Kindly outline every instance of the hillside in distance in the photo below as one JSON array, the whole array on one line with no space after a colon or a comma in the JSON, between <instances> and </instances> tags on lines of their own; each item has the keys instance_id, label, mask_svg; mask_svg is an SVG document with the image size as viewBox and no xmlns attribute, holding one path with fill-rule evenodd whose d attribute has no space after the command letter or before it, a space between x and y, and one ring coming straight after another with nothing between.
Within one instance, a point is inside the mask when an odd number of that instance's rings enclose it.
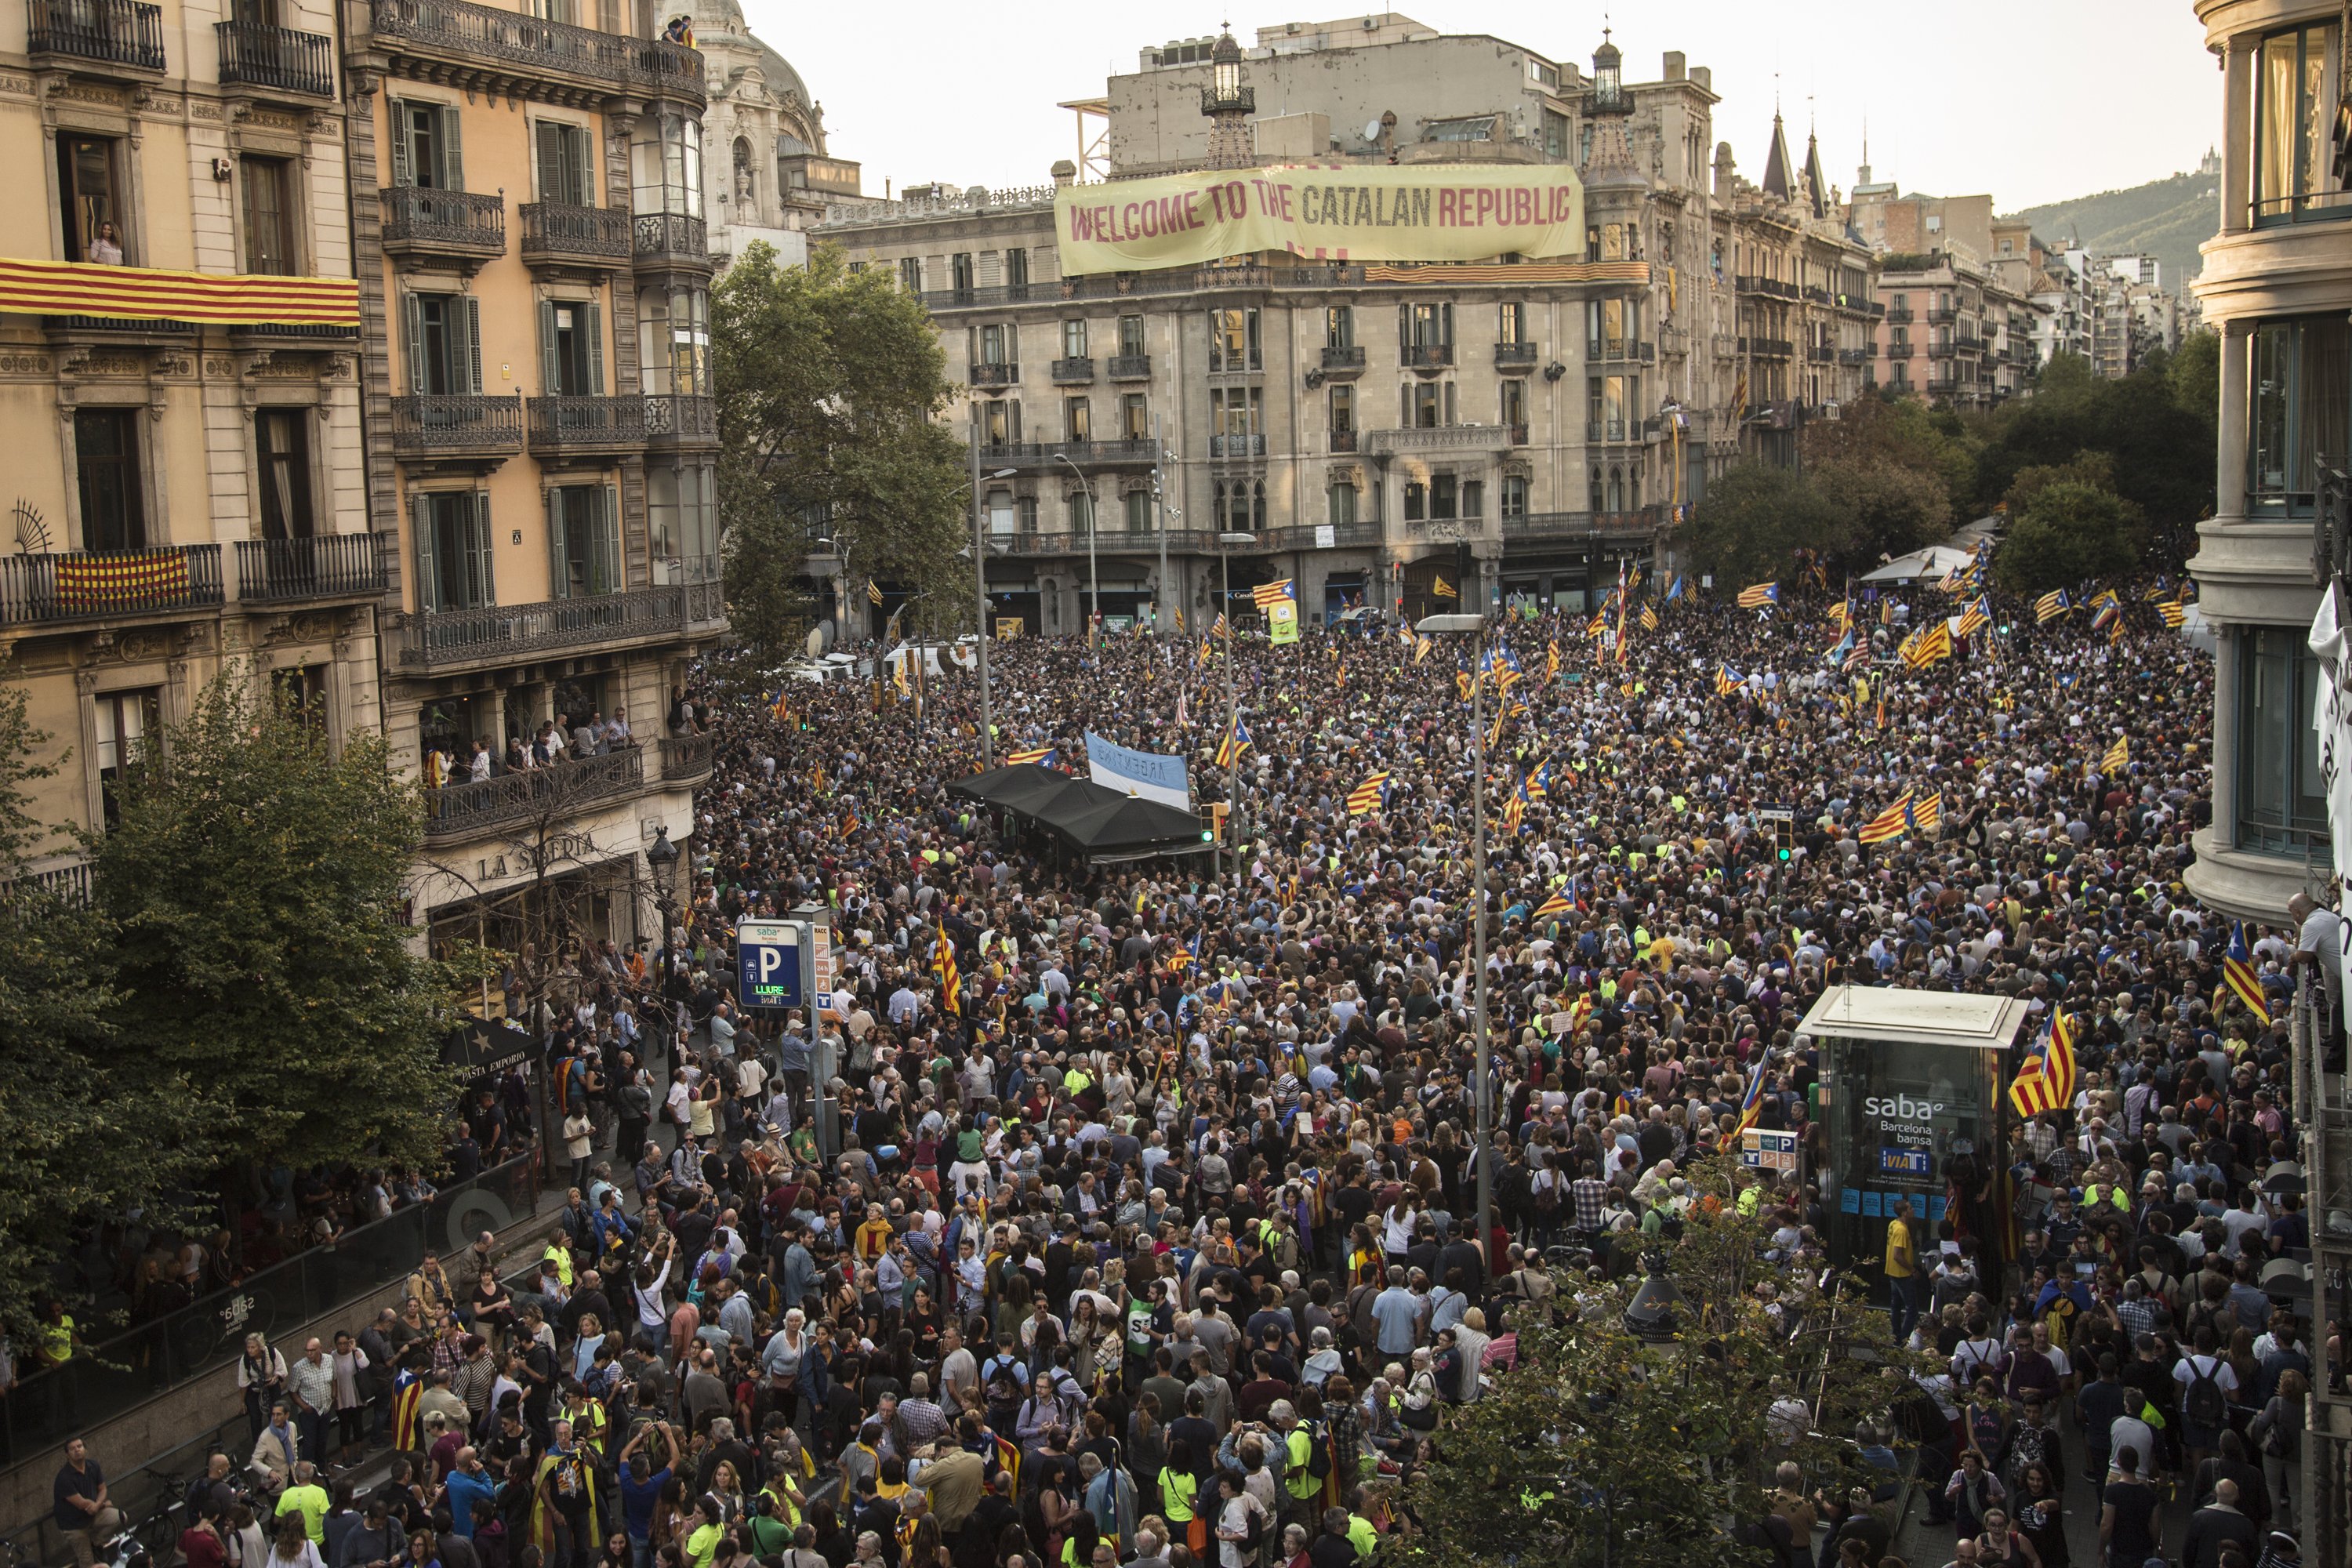
<instances>
[{"instance_id":1,"label":"hillside in distance","mask_svg":"<svg viewBox=\"0 0 2352 1568\"><path fill-rule=\"evenodd\" d=\"M2036 236L2054 249L2066 247L2070 242L2101 254L2140 252L2156 256L2161 263L2163 286L2176 291L2201 269L2198 247L2218 231L2218 173L2188 173L2131 187L2031 207L2009 216L2030 222Z\"/></svg>"}]
</instances>

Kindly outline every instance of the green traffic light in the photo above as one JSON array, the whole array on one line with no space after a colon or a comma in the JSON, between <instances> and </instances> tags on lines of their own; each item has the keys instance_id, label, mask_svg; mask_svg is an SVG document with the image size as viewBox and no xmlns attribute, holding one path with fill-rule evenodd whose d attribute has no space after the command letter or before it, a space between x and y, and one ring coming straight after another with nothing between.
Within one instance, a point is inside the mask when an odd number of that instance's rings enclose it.
<instances>
[{"instance_id":1,"label":"green traffic light","mask_svg":"<svg viewBox=\"0 0 2352 1568\"><path fill-rule=\"evenodd\" d=\"M1779 852L1779 858L1784 861L1790 860L1792 857L1792 853L1789 848L1783 847Z\"/></svg>"}]
</instances>

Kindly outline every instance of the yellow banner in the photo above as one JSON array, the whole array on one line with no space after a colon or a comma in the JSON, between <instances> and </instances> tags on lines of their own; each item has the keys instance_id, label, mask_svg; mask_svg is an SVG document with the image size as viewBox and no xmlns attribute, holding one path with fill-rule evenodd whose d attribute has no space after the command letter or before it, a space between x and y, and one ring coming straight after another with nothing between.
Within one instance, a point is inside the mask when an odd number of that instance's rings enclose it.
<instances>
[{"instance_id":1,"label":"yellow banner","mask_svg":"<svg viewBox=\"0 0 2352 1568\"><path fill-rule=\"evenodd\" d=\"M1299 640L1298 613L1295 602L1286 598L1275 602L1266 608L1270 642L1275 645L1294 644Z\"/></svg>"},{"instance_id":2,"label":"yellow banner","mask_svg":"<svg viewBox=\"0 0 2352 1568\"><path fill-rule=\"evenodd\" d=\"M1276 250L1323 261L1468 261L1511 253L1531 257L1581 256L1584 244L1580 184L1565 165L1273 165L1062 187L1055 199L1060 266L1066 276L1198 265L1226 257Z\"/></svg>"}]
</instances>

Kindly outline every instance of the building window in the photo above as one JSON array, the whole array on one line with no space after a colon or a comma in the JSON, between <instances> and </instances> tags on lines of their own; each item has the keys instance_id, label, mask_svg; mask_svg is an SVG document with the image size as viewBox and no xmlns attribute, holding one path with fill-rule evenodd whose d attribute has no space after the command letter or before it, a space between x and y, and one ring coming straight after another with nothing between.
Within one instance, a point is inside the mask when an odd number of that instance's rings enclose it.
<instances>
[{"instance_id":1,"label":"building window","mask_svg":"<svg viewBox=\"0 0 2352 1568\"><path fill-rule=\"evenodd\" d=\"M1352 524L1358 520L1359 489L1352 481L1342 480L1331 483L1327 489L1327 521L1334 526Z\"/></svg>"},{"instance_id":2,"label":"building window","mask_svg":"<svg viewBox=\"0 0 2352 1568\"><path fill-rule=\"evenodd\" d=\"M395 99L392 106L394 176L395 185L449 190L464 189L459 110L453 105Z\"/></svg>"},{"instance_id":3,"label":"building window","mask_svg":"<svg viewBox=\"0 0 2352 1568\"><path fill-rule=\"evenodd\" d=\"M1430 487L1431 518L1438 521L1455 520L1458 516L1459 489L1456 478L1450 474L1438 474L1432 477Z\"/></svg>"},{"instance_id":4,"label":"building window","mask_svg":"<svg viewBox=\"0 0 2352 1568\"><path fill-rule=\"evenodd\" d=\"M1632 299L1610 299L1587 301L1588 357L1615 359L1630 357L1638 333L1638 303Z\"/></svg>"},{"instance_id":5,"label":"building window","mask_svg":"<svg viewBox=\"0 0 2352 1568\"><path fill-rule=\"evenodd\" d=\"M1084 319L1064 321L1062 327L1063 357L1069 359L1083 359L1087 357L1087 324Z\"/></svg>"},{"instance_id":6,"label":"building window","mask_svg":"<svg viewBox=\"0 0 2352 1568\"><path fill-rule=\"evenodd\" d=\"M553 121L539 121L534 128L541 200L546 203L590 207L596 205L592 139L585 126ZM738 159L748 174L749 148L739 147Z\"/></svg>"},{"instance_id":7,"label":"building window","mask_svg":"<svg viewBox=\"0 0 2352 1568\"><path fill-rule=\"evenodd\" d=\"M2322 672L2301 627L2253 626L2238 631L2235 844L2242 848L2302 858L2315 851L2323 855L2329 837L2316 729L2310 721Z\"/></svg>"},{"instance_id":8,"label":"building window","mask_svg":"<svg viewBox=\"0 0 2352 1568\"><path fill-rule=\"evenodd\" d=\"M634 210L640 215L660 213L699 218L704 215L702 126L697 118L680 114L649 114L639 120L631 142Z\"/></svg>"},{"instance_id":9,"label":"building window","mask_svg":"<svg viewBox=\"0 0 2352 1568\"><path fill-rule=\"evenodd\" d=\"M646 473L646 521L654 584L707 580L714 574L716 552L715 469L707 464L675 468L649 465Z\"/></svg>"},{"instance_id":10,"label":"building window","mask_svg":"<svg viewBox=\"0 0 2352 1568\"><path fill-rule=\"evenodd\" d=\"M244 156L238 160L243 205L245 268L249 274L290 275L299 271L295 257L288 163L282 159Z\"/></svg>"},{"instance_id":11,"label":"building window","mask_svg":"<svg viewBox=\"0 0 2352 1568\"><path fill-rule=\"evenodd\" d=\"M1020 405L1017 400L992 399L978 405L983 444L991 446L1003 446L1020 441Z\"/></svg>"},{"instance_id":12,"label":"building window","mask_svg":"<svg viewBox=\"0 0 2352 1568\"><path fill-rule=\"evenodd\" d=\"M123 237L125 217L120 200L120 143L116 139L62 132L57 137L64 258L71 262L103 261L121 265L126 258Z\"/></svg>"},{"instance_id":13,"label":"building window","mask_svg":"<svg viewBox=\"0 0 2352 1568\"><path fill-rule=\"evenodd\" d=\"M1245 437L1259 435L1261 428L1262 390L1253 387L1213 388L1211 392L1212 429L1213 434L1229 437ZM1227 453L1233 457L1244 454L1237 450Z\"/></svg>"},{"instance_id":14,"label":"building window","mask_svg":"<svg viewBox=\"0 0 2352 1568\"><path fill-rule=\"evenodd\" d=\"M1017 325L1013 323L988 323L976 328L972 346L974 363L992 365L1017 364L1018 361Z\"/></svg>"},{"instance_id":15,"label":"building window","mask_svg":"<svg viewBox=\"0 0 2352 1568\"><path fill-rule=\"evenodd\" d=\"M1337 349L1347 349L1354 346L1352 307L1342 305L1328 307L1326 313L1326 347Z\"/></svg>"},{"instance_id":16,"label":"building window","mask_svg":"<svg viewBox=\"0 0 2352 1568\"><path fill-rule=\"evenodd\" d=\"M1405 482L1402 490L1402 510L1404 520L1408 521L1426 521L1428 513L1428 490L1426 485L1417 479Z\"/></svg>"},{"instance_id":17,"label":"building window","mask_svg":"<svg viewBox=\"0 0 2352 1568\"><path fill-rule=\"evenodd\" d=\"M1084 442L1090 439L1090 400L1084 397L1065 398L1065 439L1071 442Z\"/></svg>"},{"instance_id":18,"label":"building window","mask_svg":"<svg viewBox=\"0 0 2352 1568\"><path fill-rule=\"evenodd\" d=\"M543 392L550 396L602 396L604 392L600 306L592 301L549 300L541 303Z\"/></svg>"},{"instance_id":19,"label":"building window","mask_svg":"<svg viewBox=\"0 0 2352 1568\"><path fill-rule=\"evenodd\" d=\"M2283 222L2344 210L2345 192L2330 187L2331 123L2337 100L2336 88L2328 79L2336 51L2334 25L2315 24L2269 35L2263 41L2256 71L2253 139L2252 220L2257 224Z\"/></svg>"},{"instance_id":20,"label":"building window","mask_svg":"<svg viewBox=\"0 0 2352 1568\"><path fill-rule=\"evenodd\" d=\"M266 408L257 411L255 424L263 538L269 541L310 537L315 532L311 508L307 415L300 409Z\"/></svg>"},{"instance_id":21,"label":"building window","mask_svg":"<svg viewBox=\"0 0 2352 1568\"><path fill-rule=\"evenodd\" d=\"M111 828L120 823L120 792L145 757L151 745L160 741L162 731L160 692L154 689L108 692L95 698L95 752L104 826Z\"/></svg>"},{"instance_id":22,"label":"building window","mask_svg":"<svg viewBox=\"0 0 2352 1568\"><path fill-rule=\"evenodd\" d=\"M1431 349L1451 346L1454 341L1452 303L1400 305L1401 348L1408 352L1414 349Z\"/></svg>"},{"instance_id":23,"label":"building window","mask_svg":"<svg viewBox=\"0 0 2352 1568\"><path fill-rule=\"evenodd\" d=\"M1034 534L1039 529L1039 500L1034 496L1022 496L1015 499L1014 504L1018 528L1023 533Z\"/></svg>"},{"instance_id":24,"label":"building window","mask_svg":"<svg viewBox=\"0 0 2352 1568\"><path fill-rule=\"evenodd\" d=\"M1132 532L1149 531L1152 525L1152 498L1148 490L1138 489L1129 491L1124 498L1127 529Z\"/></svg>"},{"instance_id":25,"label":"building window","mask_svg":"<svg viewBox=\"0 0 2352 1568\"><path fill-rule=\"evenodd\" d=\"M1512 432L1511 438L1514 443L1525 443L1529 422L1528 409L1528 382L1520 378L1507 378L1500 383L1498 404L1500 422Z\"/></svg>"},{"instance_id":26,"label":"building window","mask_svg":"<svg viewBox=\"0 0 2352 1568\"><path fill-rule=\"evenodd\" d=\"M1336 384L1331 386L1328 394L1330 431L1336 436L1352 435L1355 429L1355 386L1346 384Z\"/></svg>"},{"instance_id":27,"label":"building window","mask_svg":"<svg viewBox=\"0 0 2352 1568\"><path fill-rule=\"evenodd\" d=\"M551 557L551 597L558 599L596 596L617 592L622 584L619 561L617 502L614 489L604 484L558 486L548 492Z\"/></svg>"},{"instance_id":28,"label":"building window","mask_svg":"<svg viewBox=\"0 0 2352 1568\"><path fill-rule=\"evenodd\" d=\"M1507 519L1524 517L1528 513L1529 481L1526 476L1507 475L1501 481L1500 499L1500 515Z\"/></svg>"},{"instance_id":29,"label":"building window","mask_svg":"<svg viewBox=\"0 0 2352 1568\"><path fill-rule=\"evenodd\" d=\"M1568 153L1570 122L1566 115L1546 108L1542 112L1542 132L1545 158L1555 161L1565 159Z\"/></svg>"},{"instance_id":30,"label":"building window","mask_svg":"<svg viewBox=\"0 0 2352 1568\"><path fill-rule=\"evenodd\" d=\"M1414 382L1404 385L1404 423L1408 427L1433 428L1454 424L1454 384L1450 382Z\"/></svg>"},{"instance_id":31,"label":"building window","mask_svg":"<svg viewBox=\"0 0 2352 1568\"><path fill-rule=\"evenodd\" d=\"M2252 507L2295 515L2312 515L2320 465L2342 465L2352 447L2352 327L2340 314L2263 322L2257 326L2251 347L2248 482Z\"/></svg>"},{"instance_id":32,"label":"building window","mask_svg":"<svg viewBox=\"0 0 2352 1568\"><path fill-rule=\"evenodd\" d=\"M1259 310L1253 308L1222 310L1210 312L1209 371L1213 372L1262 369Z\"/></svg>"},{"instance_id":33,"label":"building window","mask_svg":"<svg viewBox=\"0 0 2352 1568\"><path fill-rule=\"evenodd\" d=\"M484 608L495 603L490 506L488 492L455 491L420 494L413 497L413 531L418 555L419 596L426 611L447 612Z\"/></svg>"},{"instance_id":34,"label":"building window","mask_svg":"<svg viewBox=\"0 0 2352 1568\"><path fill-rule=\"evenodd\" d=\"M1528 334L1528 320L1526 305L1517 301L1505 301L1498 306L1498 342L1516 345L1528 343L1532 341Z\"/></svg>"},{"instance_id":35,"label":"building window","mask_svg":"<svg viewBox=\"0 0 2352 1568\"><path fill-rule=\"evenodd\" d=\"M973 258L970 253L954 253L950 258L950 277L949 287L957 293L968 296L974 287L974 275Z\"/></svg>"},{"instance_id":36,"label":"building window","mask_svg":"<svg viewBox=\"0 0 2352 1568\"><path fill-rule=\"evenodd\" d=\"M898 266L901 286L909 293L920 294L922 284L922 268L920 257L909 256L899 259Z\"/></svg>"},{"instance_id":37,"label":"building window","mask_svg":"<svg viewBox=\"0 0 2352 1568\"><path fill-rule=\"evenodd\" d=\"M412 395L440 396L478 395L480 391L479 300L472 296L414 293L405 296L404 313L409 370L409 389Z\"/></svg>"},{"instance_id":38,"label":"building window","mask_svg":"<svg viewBox=\"0 0 2352 1568\"><path fill-rule=\"evenodd\" d=\"M1139 315L1122 315L1118 320L1120 356L1141 357L1147 353L1145 326L1145 319Z\"/></svg>"},{"instance_id":39,"label":"building window","mask_svg":"<svg viewBox=\"0 0 2352 1568\"><path fill-rule=\"evenodd\" d=\"M327 669L305 663L295 668L272 669L268 680L279 711L290 716L304 727L323 734L327 726Z\"/></svg>"},{"instance_id":40,"label":"building window","mask_svg":"<svg viewBox=\"0 0 2352 1568\"><path fill-rule=\"evenodd\" d=\"M94 552L140 551L149 545L144 519L139 436L140 410L126 408L86 408L74 411L77 475L81 514L82 549Z\"/></svg>"},{"instance_id":41,"label":"building window","mask_svg":"<svg viewBox=\"0 0 2352 1568\"><path fill-rule=\"evenodd\" d=\"M1005 285L1013 289L1025 289L1030 281L1029 258L1026 248L1008 248L1003 254L1003 269Z\"/></svg>"},{"instance_id":42,"label":"building window","mask_svg":"<svg viewBox=\"0 0 2352 1568\"><path fill-rule=\"evenodd\" d=\"M1122 438L1130 441L1142 441L1150 439L1150 417L1147 395L1140 393L1126 393L1121 397Z\"/></svg>"}]
</instances>

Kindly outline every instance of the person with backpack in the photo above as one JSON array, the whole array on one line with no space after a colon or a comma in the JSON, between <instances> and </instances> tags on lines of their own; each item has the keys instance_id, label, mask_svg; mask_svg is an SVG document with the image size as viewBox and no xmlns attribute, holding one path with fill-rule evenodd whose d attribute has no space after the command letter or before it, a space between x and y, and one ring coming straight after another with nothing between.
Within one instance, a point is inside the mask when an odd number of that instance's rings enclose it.
<instances>
[{"instance_id":1,"label":"person with backpack","mask_svg":"<svg viewBox=\"0 0 2352 1568\"><path fill-rule=\"evenodd\" d=\"M1290 1400L1276 1400L1268 1409L1267 1419L1282 1447L1285 1522L1298 1523L1312 1531L1320 1517L1330 1467L1328 1441L1318 1426L1301 1419Z\"/></svg>"},{"instance_id":2,"label":"person with backpack","mask_svg":"<svg viewBox=\"0 0 2352 1568\"><path fill-rule=\"evenodd\" d=\"M2179 1384L2179 1408L2183 1424L2181 1435L2184 1470L2193 1474L2199 1465L2217 1448L2221 1430L2228 1425L2230 1398L2237 1390L2238 1379L2227 1361L2217 1353L2215 1334L2210 1326L2197 1331L2194 1351L2183 1355L2173 1370L2174 1381Z\"/></svg>"},{"instance_id":3,"label":"person with backpack","mask_svg":"<svg viewBox=\"0 0 2352 1568\"><path fill-rule=\"evenodd\" d=\"M1216 1528L1221 1568L1256 1568L1274 1527L1263 1503L1246 1490L1246 1479L1239 1470L1228 1468L1218 1470L1217 1482L1221 1500Z\"/></svg>"}]
</instances>

